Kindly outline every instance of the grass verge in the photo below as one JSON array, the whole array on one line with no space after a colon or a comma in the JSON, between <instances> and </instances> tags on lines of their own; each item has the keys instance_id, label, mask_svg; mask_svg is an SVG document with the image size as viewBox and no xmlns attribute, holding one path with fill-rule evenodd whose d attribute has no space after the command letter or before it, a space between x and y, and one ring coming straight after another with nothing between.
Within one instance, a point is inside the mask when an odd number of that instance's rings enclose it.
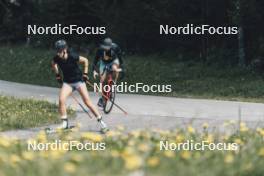
<instances>
[{"instance_id":1,"label":"grass verge","mask_svg":"<svg viewBox=\"0 0 264 176\"><path fill-rule=\"evenodd\" d=\"M123 81L129 84L134 84L139 82L150 85L155 84L168 84L172 85L172 93L152 93L152 95L156 95L182 97L203 98L207 98L231 100L249 101L264 102L264 82L261 76L249 70L230 66L221 67L218 65L211 64L211 65L203 63L199 61L187 61L176 57L168 56L153 55L151 56L125 56L126 76ZM54 53L52 50L47 50L43 49L19 46L8 46L4 47L0 47L0 79L4 80L57 87L58 86L55 80L54 75L50 68L50 63ZM147 94L141 91L140 94ZM92 57L90 57L90 64L92 59Z\"/></svg>"},{"instance_id":2,"label":"grass verge","mask_svg":"<svg viewBox=\"0 0 264 176\"><path fill-rule=\"evenodd\" d=\"M264 129L250 130L243 124L240 133L223 134L213 133L209 133L205 127L202 132L198 132L190 126L185 129L169 131L155 130L133 131L129 133L125 133L121 127L115 131L111 131L105 135L101 135L89 132L81 132L76 131L69 133L58 132L58 138L47 136L44 132L40 132L36 138L27 141L21 140L14 140L0 137L0 169L2 174L9 176L18 174L22 176L45 175L53 176L72 175L136 175L149 175L156 176L163 175L172 176L176 174L180 176L190 175L213 176L229 176L238 175L242 176L255 175L263 175L264 155ZM195 150L191 151L187 150L160 150L160 140L178 144L188 141L201 143L201 141L207 141L211 143L236 143L240 150L229 151L211 150L207 149L203 150ZM79 150L75 147L70 151L51 148L51 144L45 151L32 151L28 150L28 144L40 143L45 144L50 143L54 143L56 139L60 139L61 144L67 144L72 138L76 143L88 144L87 148L93 148L94 150ZM101 150L98 146L105 143L105 150ZM231 126L226 128L232 128Z\"/></svg>"},{"instance_id":3,"label":"grass verge","mask_svg":"<svg viewBox=\"0 0 264 176\"><path fill-rule=\"evenodd\" d=\"M8 130L13 129L20 129L24 128L40 126L40 125L57 123L59 121L58 114L58 107L54 104L44 101L38 101L30 99L16 99L16 98L1 96L0 94L0 131ZM71 117L74 113L72 110L68 110Z\"/></svg>"}]
</instances>

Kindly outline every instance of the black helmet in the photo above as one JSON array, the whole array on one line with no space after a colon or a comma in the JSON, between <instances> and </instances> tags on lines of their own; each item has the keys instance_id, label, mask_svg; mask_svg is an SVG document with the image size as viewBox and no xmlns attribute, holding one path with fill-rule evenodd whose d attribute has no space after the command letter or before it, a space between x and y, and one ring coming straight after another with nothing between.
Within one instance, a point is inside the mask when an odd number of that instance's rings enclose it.
<instances>
[{"instance_id":1,"label":"black helmet","mask_svg":"<svg viewBox=\"0 0 264 176\"><path fill-rule=\"evenodd\" d=\"M67 42L64 40L59 40L55 42L55 48L58 52L66 48L67 48Z\"/></svg>"},{"instance_id":2,"label":"black helmet","mask_svg":"<svg viewBox=\"0 0 264 176\"><path fill-rule=\"evenodd\" d=\"M111 38L105 38L103 41L102 45L100 46L104 49L109 50L111 47L113 43Z\"/></svg>"}]
</instances>

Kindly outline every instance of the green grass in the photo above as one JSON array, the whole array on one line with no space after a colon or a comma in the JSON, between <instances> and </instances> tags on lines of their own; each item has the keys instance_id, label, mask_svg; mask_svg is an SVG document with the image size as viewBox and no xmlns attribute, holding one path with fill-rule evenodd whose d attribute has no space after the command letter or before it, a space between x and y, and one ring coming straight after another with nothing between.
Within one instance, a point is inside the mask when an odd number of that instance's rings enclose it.
<instances>
[{"instance_id":1,"label":"green grass","mask_svg":"<svg viewBox=\"0 0 264 176\"><path fill-rule=\"evenodd\" d=\"M1 96L0 94L0 131L8 130L13 129L20 129L24 128L40 126L46 124L51 124L56 123L59 121L58 114L58 107L54 104L44 101L38 101L30 99L16 99L16 98ZM69 110L70 117L71 116L75 113L71 110Z\"/></svg>"},{"instance_id":2,"label":"green grass","mask_svg":"<svg viewBox=\"0 0 264 176\"><path fill-rule=\"evenodd\" d=\"M258 176L263 175L264 169L264 145L263 141L264 129L250 130L245 127L243 131L227 134L209 133L206 128L201 132L197 132L184 129L169 131L154 130L134 131L126 133L120 129L116 131L111 131L104 136L95 133L87 132L82 133L78 131L70 133L58 133L57 137L46 136L43 131L35 138L28 141L22 140L14 140L0 137L0 169L2 174L7 176L16 175L24 176L43 175L55 176L70 175L98 175L102 176L121 175L134 175L143 174L147 176L158 176L162 175L171 176L176 175L183 176L187 175L208 176L232 176L236 175L243 176L247 176L251 175ZM160 140L172 143L181 143L192 140L194 144L209 140L212 143L235 143L239 146L239 150L229 151L204 149L206 150L160 150ZM106 147L105 150L96 150L92 151L82 150L77 150L74 146L72 151L64 150L51 150L50 148L46 151L29 151L27 145L29 143L45 143L54 142L55 139L59 139L65 143L72 139L83 144L94 144L104 143ZM226 128L232 128L231 126Z\"/></svg>"},{"instance_id":3,"label":"green grass","mask_svg":"<svg viewBox=\"0 0 264 176\"><path fill-rule=\"evenodd\" d=\"M151 93L155 95L183 97L208 98L234 100L251 101L263 102L264 94L264 82L261 75L256 74L249 70L236 67L221 66L212 64L210 65L202 63L199 61L186 61L177 57L153 55L154 56L126 56L124 60L127 72L124 80L130 84L141 82L145 84L168 84L172 85L173 92L169 93ZM34 84L52 86L58 86L55 80L54 75L50 68L50 63L55 51L36 48L30 48L19 46L0 47L0 79L5 80ZM91 56L89 60L91 62L93 57ZM140 92L142 94L146 93Z\"/></svg>"}]
</instances>

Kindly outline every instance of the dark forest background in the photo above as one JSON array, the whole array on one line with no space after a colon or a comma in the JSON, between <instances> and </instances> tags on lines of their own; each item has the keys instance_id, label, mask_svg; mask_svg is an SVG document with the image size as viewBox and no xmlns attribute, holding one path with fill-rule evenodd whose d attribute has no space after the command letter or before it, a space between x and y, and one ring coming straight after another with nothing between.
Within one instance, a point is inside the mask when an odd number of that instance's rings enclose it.
<instances>
[{"instance_id":1,"label":"dark forest background","mask_svg":"<svg viewBox=\"0 0 264 176\"><path fill-rule=\"evenodd\" d=\"M66 25L74 24L82 26L106 26L107 30L107 35L113 38L122 47L125 52L133 54L150 54L157 53L166 54L170 53L182 57L186 57L198 59L205 61L211 60L226 64L235 64L243 66L250 64L255 60L260 59L264 51L264 27L263 23L264 13L264 1L251 0L162 0L73 0L0 0L0 41L1 45L8 44L17 44L26 43L27 37L27 24L37 24L45 26L52 26L56 23ZM172 35L164 36L159 35L159 24L167 24L177 26L184 26L189 23L197 25L202 24L208 24L214 26L236 26L240 27L240 35L224 36L211 35L175 36ZM77 36L70 35L66 36L58 36L44 35L42 36L31 36L31 45L39 45L47 47L51 47L56 39L61 38L65 38L77 46L82 47L94 48L104 36L91 36L87 35Z\"/></svg>"}]
</instances>

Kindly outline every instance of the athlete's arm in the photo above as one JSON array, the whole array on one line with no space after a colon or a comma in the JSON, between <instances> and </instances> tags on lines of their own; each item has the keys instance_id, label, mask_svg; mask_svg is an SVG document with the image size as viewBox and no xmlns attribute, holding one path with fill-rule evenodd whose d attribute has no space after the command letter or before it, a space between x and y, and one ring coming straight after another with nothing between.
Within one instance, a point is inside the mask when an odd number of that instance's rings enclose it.
<instances>
[{"instance_id":1,"label":"athlete's arm","mask_svg":"<svg viewBox=\"0 0 264 176\"><path fill-rule=\"evenodd\" d=\"M57 82L61 84L62 83L62 79L60 75L59 70L57 63L56 64L53 60L51 66L52 64L52 70L54 71L56 75L56 80L59 81Z\"/></svg>"},{"instance_id":2,"label":"athlete's arm","mask_svg":"<svg viewBox=\"0 0 264 176\"><path fill-rule=\"evenodd\" d=\"M88 59L82 56L79 56L79 61L82 65L83 63L83 72L84 74L88 74L88 66L89 64Z\"/></svg>"},{"instance_id":3,"label":"athlete's arm","mask_svg":"<svg viewBox=\"0 0 264 176\"><path fill-rule=\"evenodd\" d=\"M57 76L59 73L59 71L57 63L56 64L53 60L51 65L52 67L52 69L55 73Z\"/></svg>"},{"instance_id":4,"label":"athlete's arm","mask_svg":"<svg viewBox=\"0 0 264 176\"><path fill-rule=\"evenodd\" d=\"M114 44L113 42L112 47L118 58L118 59L121 67L123 64L122 51L120 47L115 43Z\"/></svg>"}]
</instances>

